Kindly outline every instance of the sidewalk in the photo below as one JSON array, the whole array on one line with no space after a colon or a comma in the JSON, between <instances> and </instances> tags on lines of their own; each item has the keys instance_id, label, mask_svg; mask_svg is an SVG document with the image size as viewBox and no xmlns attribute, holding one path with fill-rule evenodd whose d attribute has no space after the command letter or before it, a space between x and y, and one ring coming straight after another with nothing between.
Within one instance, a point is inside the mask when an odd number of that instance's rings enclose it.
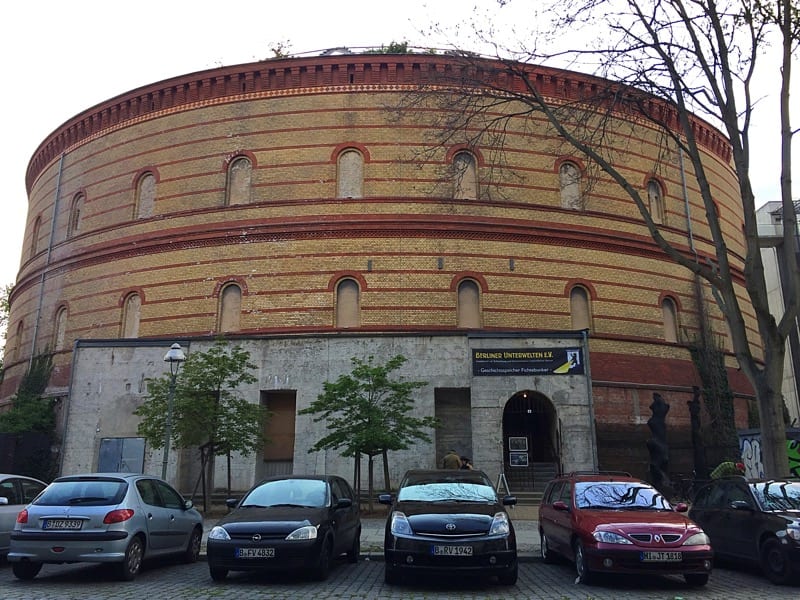
<instances>
[{"instance_id":1,"label":"sidewalk","mask_svg":"<svg viewBox=\"0 0 800 600\"><path fill-rule=\"evenodd\" d=\"M534 507L519 506L511 509L509 513L516 532L518 553L519 557L524 560L538 556L539 546L538 521L529 517L536 516ZM362 518L361 549L361 557L377 560L383 560L383 550L385 518ZM204 523L204 533L201 548L201 556L206 554L206 542L208 533L217 522L217 518L205 518Z\"/></svg>"}]
</instances>

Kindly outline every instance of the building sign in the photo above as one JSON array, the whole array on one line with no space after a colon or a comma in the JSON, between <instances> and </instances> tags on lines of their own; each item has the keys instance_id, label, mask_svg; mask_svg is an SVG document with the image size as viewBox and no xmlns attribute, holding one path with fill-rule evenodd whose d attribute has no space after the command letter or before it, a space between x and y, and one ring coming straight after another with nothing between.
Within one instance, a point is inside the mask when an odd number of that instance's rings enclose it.
<instances>
[{"instance_id":1,"label":"building sign","mask_svg":"<svg viewBox=\"0 0 800 600\"><path fill-rule=\"evenodd\" d=\"M516 376L539 375L583 375L584 371L581 348L512 349L482 349L472 349L473 376Z\"/></svg>"}]
</instances>

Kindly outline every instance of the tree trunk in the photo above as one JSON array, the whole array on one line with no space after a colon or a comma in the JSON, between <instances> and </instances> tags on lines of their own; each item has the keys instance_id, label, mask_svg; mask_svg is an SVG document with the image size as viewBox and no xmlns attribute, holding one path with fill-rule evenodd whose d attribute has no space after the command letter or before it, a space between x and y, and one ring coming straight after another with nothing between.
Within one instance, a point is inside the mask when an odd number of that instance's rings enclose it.
<instances>
[{"instance_id":1,"label":"tree trunk","mask_svg":"<svg viewBox=\"0 0 800 600\"><path fill-rule=\"evenodd\" d=\"M779 358L766 356L765 367L756 381L756 389L761 437L761 458L765 476L775 478L782 478L790 476L786 440L786 426L783 415L783 397L781 392L783 356L780 357L781 368L772 365Z\"/></svg>"},{"instance_id":2,"label":"tree trunk","mask_svg":"<svg viewBox=\"0 0 800 600\"><path fill-rule=\"evenodd\" d=\"M382 452L383 464L384 486L384 491L387 493L391 492L391 485L389 472L388 457L388 452L385 448Z\"/></svg>"},{"instance_id":3,"label":"tree trunk","mask_svg":"<svg viewBox=\"0 0 800 600\"><path fill-rule=\"evenodd\" d=\"M374 457L371 453L368 456L368 512L371 514L373 511L373 506L374 482L373 469Z\"/></svg>"}]
</instances>

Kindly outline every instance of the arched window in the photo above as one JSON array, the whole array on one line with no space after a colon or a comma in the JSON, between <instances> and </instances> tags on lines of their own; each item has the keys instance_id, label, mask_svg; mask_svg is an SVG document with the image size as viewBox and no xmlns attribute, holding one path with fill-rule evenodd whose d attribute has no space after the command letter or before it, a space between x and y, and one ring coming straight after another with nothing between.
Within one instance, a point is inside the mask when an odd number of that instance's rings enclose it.
<instances>
[{"instance_id":1,"label":"arched window","mask_svg":"<svg viewBox=\"0 0 800 600\"><path fill-rule=\"evenodd\" d=\"M656 180L651 179L648 183L647 188L648 199L651 216L654 222L660 224L664 223L664 209L663 194L661 186Z\"/></svg>"},{"instance_id":2,"label":"arched window","mask_svg":"<svg viewBox=\"0 0 800 600\"><path fill-rule=\"evenodd\" d=\"M24 321L20 321L17 325L15 335L8 349L8 360L6 361L6 365L12 360L20 360L22 353L22 342L24 331Z\"/></svg>"},{"instance_id":3,"label":"arched window","mask_svg":"<svg viewBox=\"0 0 800 600\"><path fill-rule=\"evenodd\" d=\"M571 321L572 329L576 330L591 329L591 315L589 297L588 291L583 286L574 286L570 292L570 303Z\"/></svg>"},{"instance_id":4,"label":"arched window","mask_svg":"<svg viewBox=\"0 0 800 600\"><path fill-rule=\"evenodd\" d=\"M156 195L156 178L151 172L146 172L138 179L136 188L135 209L134 218L144 218L151 217L154 211Z\"/></svg>"},{"instance_id":5,"label":"arched window","mask_svg":"<svg viewBox=\"0 0 800 600\"><path fill-rule=\"evenodd\" d=\"M478 198L478 187L476 163L475 158L471 153L462 151L455 154L453 161L453 198L473 200Z\"/></svg>"},{"instance_id":6,"label":"arched window","mask_svg":"<svg viewBox=\"0 0 800 600\"><path fill-rule=\"evenodd\" d=\"M472 280L465 280L459 283L457 293L457 317L458 321L457 326L460 328L481 328L480 307L480 290L478 284Z\"/></svg>"},{"instance_id":7,"label":"arched window","mask_svg":"<svg viewBox=\"0 0 800 600\"><path fill-rule=\"evenodd\" d=\"M137 338L139 333L139 325L141 313L141 298L137 293L131 293L125 299L123 309L122 333L121 337L126 338Z\"/></svg>"},{"instance_id":8,"label":"arched window","mask_svg":"<svg viewBox=\"0 0 800 600\"><path fill-rule=\"evenodd\" d=\"M39 237L40 237L42 221L41 216L37 216L34 223L31 235L30 244L30 254L31 258L37 254L39 246Z\"/></svg>"},{"instance_id":9,"label":"arched window","mask_svg":"<svg viewBox=\"0 0 800 600\"><path fill-rule=\"evenodd\" d=\"M363 197L363 162L364 162L362 154L358 151L354 149L347 149L339 154L337 168L338 168L337 179L337 197L342 198L359 198Z\"/></svg>"},{"instance_id":10,"label":"arched window","mask_svg":"<svg viewBox=\"0 0 800 600\"><path fill-rule=\"evenodd\" d=\"M563 162L559 168L559 177L561 200L561 207L576 210L582 210L583 206L581 188L581 173L577 165L571 162Z\"/></svg>"},{"instance_id":11,"label":"arched window","mask_svg":"<svg viewBox=\"0 0 800 600\"><path fill-rule=\"evenodd\" d=\"M238 157L230 163L228 170L226 196L226 205L248 204L251 199L251 189L252 167L251 161L246 157Z\"/></svg>"},{"instance_id":12,"label":"arched window","mask_svg":"<svg viewBox=\"0 0 800 600\"><path fill-rule=\"evenodd\" d=\"M70 206L69 217L67 228L67 238L71 238L79 232L81 212L83 207L84 197L82 193L79 193L75 195Z\"/></svg>"},{"instance_id":13,"label":"arched window","mask_svg":"<svg viewBox=\"0 0 800 600\"><path fill-rule=\"evenodd\" d=\"M336 326L340 328L348 328L360 326L360 292L358 284L354 279L346 278L340 281L336 287Z\"/></svg>"},{"instance_id":14,"label":"arched window","mask_svg":"<svg viewBox=\"0 0 800 600\"><path fill-rule=\"evenodd\" d=\"M55 324L53 339L53 346L54 350L60 350L64 348L65 340L67 313L67 308L63 306L58 309L54 322Z\"/></svg>"},{"instance_id":15,"label":"arched window","mask_svg":"<svg viewBox=\"0 0 800 600\"><path fill-rule=\"evenodd\" d=\"M674 300L670 298L665 298L662 302L662 307L664 334L665 341L674 343L678 341L678 316L676 304Z\"/></svg>"},{"instance_id":16,"label":"arched window","mask_svg":"<svg viewBox=\"0 0 800 600\"><path fill-rule=\"evenodd\" d=\"M223 287L220 295L219 332L224 333L238 331L240 328L240 321L242 302L242 292L240 286L236 284L228 284Z\"/></svg>"}]
</instances>

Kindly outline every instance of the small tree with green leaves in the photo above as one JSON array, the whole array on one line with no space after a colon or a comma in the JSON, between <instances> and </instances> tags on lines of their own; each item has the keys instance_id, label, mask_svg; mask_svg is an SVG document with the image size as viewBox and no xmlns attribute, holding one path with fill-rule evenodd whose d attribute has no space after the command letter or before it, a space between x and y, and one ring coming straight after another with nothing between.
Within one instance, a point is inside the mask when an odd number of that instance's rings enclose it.
<instances>
[{"instance_id":1,"label":"small tree with green leaves","mask_svg":"<svg viewBox=\"0 0 800 600\"><path fill-rule=\"evenodd\" d=\"M208 351L190 353L176 378L173 402L171 433L172 445L176 448L198 447L200 451L204 502L207 507L206 469L209 481L213 486L213 456L228 455L228 490L230 494L230 452L238 452L246 456L260 449L264 444L263 426L268 413L260 403L251 403L237 392L240 387L257 381L251 372L255 367L250 361L250 353L238 346L232 348L223 340L218 340ZM161 377L149 380L146 401L133 412L142 418L137 430L154 449L163 448L166 428L167 403L169 399L171 376L167 373Z\"/></svg>"},{"instance_id":2,"label":"small tree with green leaves","mask_svg":"<svg viewBox=\"0 0 800 600\"><path fill-rule=\"evenodd\" d=\"M329 433L314 444L308 452L313 452L326 449L342 449L341 455L354 457L354 487L360 491L360 457L365 454L368 458L368 480L369 510L372 510L373 486L373 461L375 456L382 454L385 490L390 488L388 461L388 451L406 449L413 440L430 441L430 436L423 430L435 428L437 419L430 417L417 418L410 415L414 403L412 392L416 389L425 386L427 382L409 381L402 382L390 379L390 374L402 366L408 359L398 354L383 364L376 364L373 355L365 361L355 357L351 359L354 368L351 373L342 375L334 382L324 382L322 394L306 408L301 410L298 414L315 414L314 422L325 422Z\"/></svg>"},{"instance_id":3,"label":"small tree with green leaves","mask_svg":"<svg viewBox=\"0 0 800 600\"><path fill-rule=\"evenodd\" d=\"M38 434L45 441L36 452L26 459L22 474L50 481L56 474L56 466L52 460L50 449L54 439L55 427L55 402L53 398L43 398L53 368L52 354L45 353L34 356L26 373L22 379L13 400L11 409L0 414L0 433L23 434Z\"/></svg>"}]
</instances>

